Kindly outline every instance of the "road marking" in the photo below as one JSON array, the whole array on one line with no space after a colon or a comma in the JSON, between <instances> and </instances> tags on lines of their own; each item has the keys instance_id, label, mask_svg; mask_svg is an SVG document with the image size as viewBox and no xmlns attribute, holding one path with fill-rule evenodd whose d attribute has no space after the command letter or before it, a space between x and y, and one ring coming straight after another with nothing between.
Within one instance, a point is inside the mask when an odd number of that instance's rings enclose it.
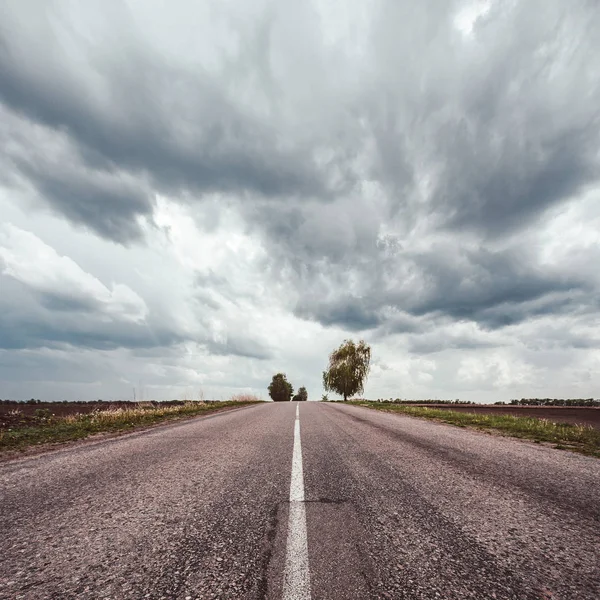
<instances>
[{"instance_id":1,"label":"road marking","mask_svg":"<svg viewBox=\"0 0 600 600\"><path fill-rule=\"evenodd\" d=\"M311 600L306 521L306 516L304 500L304 488L300 428L299 405L297 405L294 432L294 442L292 462L287 543L283 590L283 600Z\"/></svg>"}]
</instances>

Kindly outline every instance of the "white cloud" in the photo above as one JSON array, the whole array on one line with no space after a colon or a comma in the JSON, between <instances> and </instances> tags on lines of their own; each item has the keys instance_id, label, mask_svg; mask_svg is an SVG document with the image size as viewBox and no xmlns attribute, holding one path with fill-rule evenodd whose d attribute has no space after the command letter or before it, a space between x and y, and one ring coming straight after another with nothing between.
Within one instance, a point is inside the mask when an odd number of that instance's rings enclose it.
<instances>
[{"instance_id":1,"label":"white cloud","mask_svg":"<svg viewBox=\"0 0 600 600\"><path fill-rule=\"evenodd\" d=\"M503 352L494 352L485 356L473 356L462 360L457 373L457 379L480 389L491 388L509 389L519 386L532 383L533 377L533 368L529 365L524 363L520 358L511 356Z\"/></svg>"},{"instance_id":2,"label":"white cloud","mask_svg":"<svg viewBox=\"0 0 600 600\"><path fill-rule=\"evenodd\" d=\"M99 307L100 311L108 318L119 320L138 322L144 321L148 314L148 309L143 299L126 285L113 282L107 287L95 277L84 271L69 257L60 255L53 249L32 233L19 228L10 223L0 224L0 258L2 266L2 273L19 281L35 291L55 298Z\"/></svg>"},{"instance_id":3,"label":"white cloud","mask_svg":"<svg viewBox=\"0 0 600 600\"><path fill-rule=\"evenodd\" d=\"M476 1L468 3L462 6L454 18L454 24L465 36L469 36L472 33L477 21L488 13L491 7L491 0L476 0Z\"/></svg>"}]
</instances>

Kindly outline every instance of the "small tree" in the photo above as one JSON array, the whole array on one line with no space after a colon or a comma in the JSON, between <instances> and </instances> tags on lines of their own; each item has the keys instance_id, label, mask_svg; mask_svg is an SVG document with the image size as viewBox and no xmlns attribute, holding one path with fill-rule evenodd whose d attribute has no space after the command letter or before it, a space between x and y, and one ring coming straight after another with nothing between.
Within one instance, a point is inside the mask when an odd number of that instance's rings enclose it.
<instances>
[{"instance_id":1,"label":"small tree","mask_svg":"<svg viewBox=\"0 0 600 600\"><path fill-rule=\"evenodd\" d=\"M329 365L327 370L323 372L323 385L325 389L342 395L345 401L354 394L363 392L365 383L370 369L371 348L362 340L357 344L351 340L345 340L343 344L329 355Z\"/></svg>"},{"instance_id":2,"label":"small tree","mask_svg":"<svg viewBox=\"0 0 600 600\"><path fill-rule=\"evenodd\" d=\"M290 401L293 393L293 386L288 382L285 373L278 373L272 377L272 381L268 387L268 391L271 398L276 402Z\"/></svg>"},{"instance_id":3,"label":"small tree","mask_svg":"<svg viewBox=\"0 0 600 600\"><path fill-rule=\"evenodd\" d=\"M307 391L305 387L300 387L297 394L299 402L300 401L306 401L308 400L308 396Z\"/></svg>"}]
</instances>

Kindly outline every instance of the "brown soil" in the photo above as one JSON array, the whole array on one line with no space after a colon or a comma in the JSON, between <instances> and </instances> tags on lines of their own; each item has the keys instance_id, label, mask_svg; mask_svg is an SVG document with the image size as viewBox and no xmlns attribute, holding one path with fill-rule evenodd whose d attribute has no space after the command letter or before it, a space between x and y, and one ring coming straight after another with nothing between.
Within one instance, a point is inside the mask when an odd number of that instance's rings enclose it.
<instances>
[{"instance_id":1,"label":"brown soil","mask_svg":"<svg viewBox=\"0 0 600 600\"><path fill-rule=\"evenodd\" d=\"M600 430L600 408L586 407L557 407L535 406L506 406L484 405L452 405L440 404L438 405L428 404L423 406L434 408L473 413L494 414L508 414L518 416L526 416L549 420L555 422L562 422L575 424L588 425Z\"/></svg>"},{"instance_id":2,"label":"brown soil","mask_svg":"<svg viewBox=\"0 0 600 600\"><path fill-rule=\"evenodd\" d=\"M185 401L151 402L135 403L124 401L109 402L105 401L79 402L47 402L33 403L10 401L2 401L0 405L0 429L7 428L22 427L39 423L46 416L62 417L74 414L88 414L95 411L100 411L144 405L149 407L182 405Z\"/></svg>"}]
</instances>

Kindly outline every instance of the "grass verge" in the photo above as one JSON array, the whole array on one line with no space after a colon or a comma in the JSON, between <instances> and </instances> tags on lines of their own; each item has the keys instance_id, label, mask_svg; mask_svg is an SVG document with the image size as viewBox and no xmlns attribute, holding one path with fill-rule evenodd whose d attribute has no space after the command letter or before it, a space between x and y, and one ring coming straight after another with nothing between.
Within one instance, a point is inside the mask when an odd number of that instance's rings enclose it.
<instances>
[{"instance_id":1,"label":"grass verge","mask_svg":"<svg viewBox=\"0 0 600 600\"><path fill-rule=\"evenodd\" d=\"M23 450L33 446L44 444L65 442L82 439L96 433L127 431L151 425L161 422L195 416L217 411L229 407L240 407L257 403L257 401L240 401L210 402L189 402L183 405L175 406L156 407L151 404L140 403L129 408L120 408L112 410L97 411L87 414L73 414L62 417L44 416L39 418L39 424L18 427L0 432L0 451Z\"/></svg>"},{"instance_id":2,"label":"grass verge","mask_svg":"<svg viewBox=\"0 0 600 600\"><path fill-rule=\"evenodd\" d=\"M433 420L457 426L497 432L507 436L528 439L540 443L549 443L554 444L556 448L565 449L600 458L600 431L590 426L562 423L531 417L494 414L480 414L422 407L415 407L397 404L357 401L350 404L388 412L399 413L415 417Z\"/></svg>"}]
</instances>

